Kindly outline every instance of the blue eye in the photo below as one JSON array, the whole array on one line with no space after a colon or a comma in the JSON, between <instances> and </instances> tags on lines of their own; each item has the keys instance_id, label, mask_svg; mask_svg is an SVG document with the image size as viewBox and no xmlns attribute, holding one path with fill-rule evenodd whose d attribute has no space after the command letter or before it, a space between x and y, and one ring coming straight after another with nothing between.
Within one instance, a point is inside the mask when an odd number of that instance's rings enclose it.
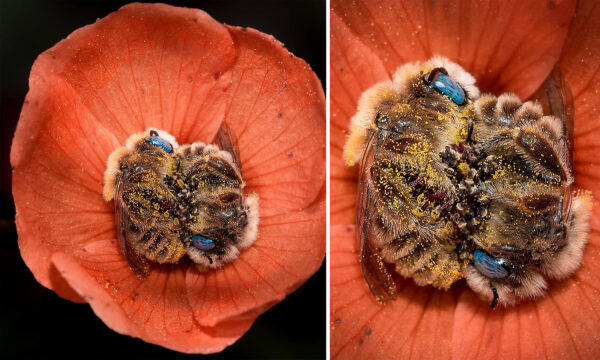
<instances>
[{"instance_id":1,"label":"blue eye","mask_svg":"<svg viewBox=\"0 0 600 360\"><path fill-rule=\"evenodd\" d=\"M206 251L213 249L215 245L214 241L210 239L200 235L194 235L192 238L193 244L201 250Z\"/></svg>"},{"instance_id":2,"label":"blue eye","mask_svg":"<svg viewBox=\"0 0 600 360\"><path fill-rule=\"evenodd\" d=\"M501 279L507 277L509 274L508 270L503 266L504 261L501 259L499 260L494 258L489 255L484 251L479 250L475 250L473 254L473 259L475 268L481 273L485 276L492 279Z\"/></svg>"},{"instance_id":3,"label":"blue eye","mask_svg":"<svg viewBox=\"0 0 600 360\"><path fill-rule=\"evenodd\" d=\"M424 77L425 82L434 88L451 98L456 104L461 105L465 103L465 95L464 91L461 86L449 77L445 69L441 68L436 68Z\"/></svg>"},{"instance_id":4,"label":"blue eye","mask_svg":"<svg viewBox=\"0 0 600 360\"><path fill-rule=\"evenodd\" d=\"M154 135L145 138L145 141L153 145L155 145L160 147L167 152L170 153L172 152L172 146L166 141L158 136Z\"/></svg>"}]
</instances>

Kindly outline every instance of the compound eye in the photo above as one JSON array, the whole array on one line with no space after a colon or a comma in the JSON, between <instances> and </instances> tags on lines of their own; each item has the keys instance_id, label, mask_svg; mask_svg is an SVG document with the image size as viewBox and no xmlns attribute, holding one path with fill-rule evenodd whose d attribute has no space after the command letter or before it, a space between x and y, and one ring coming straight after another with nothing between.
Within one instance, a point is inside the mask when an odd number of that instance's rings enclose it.
<instances>
[{"instance_id":1,"label":"compound eye","mask_svg":"<svg viewBox=\"0 0 600 360\"><path fill-rule=\"evenodd\" d=\"M153 130L150 132L150 136L146 137L145 140L146 142L151 144L157 146L161 147L165 152L171 153L173 150L171 144L170 144L165 140L158 136L158 133Z\"/></svg>"},{"instance_id":2,"label":"compound eye","mask_svg":"<svg viewBox=\"0 0 600 360\"><path fill-rule=\"evenodd\" d=\"M212 250L215 246L215 244L213 240L205 237L201 235L194 235L192 238L194 245L198 248L203 251L207 251Z\"/></svg>"},{"instance_id":3,"label":"compound eye","mask_svg":"<svg viewBox=\"0 0 600 360\"><path fill-rule=\"evenodd\" d=\"M423 79L427 84L449 97L458 105L463 105L466 99L464 90L462 88L459 84L449 77L447 71L443 68L435 68L429 73L425 75Z\"/></svg>"},{"instance_id":4,"label":"compound eye","mask_svg":"<svg viewBox=\"0 0 600 360\"><path fill-rule=\"evenodd\" d=\"M484 251L480 250L475 250L473 254L473 260L475 268L482 274L487 277L491 279L502 279L508 276L509 272L507 268L503 265L506 261L501 258L497 259L492 257Z\"/></svg>"}]
</instances>

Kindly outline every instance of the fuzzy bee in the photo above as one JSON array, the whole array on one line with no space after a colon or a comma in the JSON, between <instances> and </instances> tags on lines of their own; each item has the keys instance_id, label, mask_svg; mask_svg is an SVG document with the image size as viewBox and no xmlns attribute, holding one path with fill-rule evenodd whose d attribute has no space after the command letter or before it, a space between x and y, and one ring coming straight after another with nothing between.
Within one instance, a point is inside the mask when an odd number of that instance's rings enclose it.
<instances>
[{"instance_id":1,"label":"fuzzy bee","mask_svg":"<svg viewBox=\"0 0 600 360\"><path fill-rule=\"evenodd\" d=\"M473 77L456 64L436 56L427 62L406 64L395 73L392 81L377 84L365 92L359 102L357 114L352 118L349 138L344 149L345 162L350 166L361 163L357 209L357 232L360 260L366 282L378 301L384 304L398 296L392 270L422 286L429 285L446 290L463 277L472 289L491 301L491 306L515 304L522 300L543 296L547 287L547 279L561 279L569 276L579 267L589 229L588 220L592 204L588 192L573 192L570 141L567 135L567 113L560 88L550 91L549 98L557 116L543 116L540 103L530 102L523 103L514 95L480 96Z\"/></svg>"},{"instance_id":2,"label":"fuzzy bee","mask_svg":"<svg viewBox=\"0 0 600 360\"><path fill-rule=\"evenodd\" d=\"M117 237L123 254L133 272L142 279L150 274L150 262L176 264L185 254L201 268L216 268L236 258L241 250L251 245L257 236L258 216L258 198L256 194L246 195L234 144L226 127L221 127L217 139L218 145L206 145L200 142L189 145L179 146L173 137L164 131L152 129L130 136L125 146L114 151L110 156L105 174L104 197L106 201L114 200Z\"/></svg>"}]
</instances>

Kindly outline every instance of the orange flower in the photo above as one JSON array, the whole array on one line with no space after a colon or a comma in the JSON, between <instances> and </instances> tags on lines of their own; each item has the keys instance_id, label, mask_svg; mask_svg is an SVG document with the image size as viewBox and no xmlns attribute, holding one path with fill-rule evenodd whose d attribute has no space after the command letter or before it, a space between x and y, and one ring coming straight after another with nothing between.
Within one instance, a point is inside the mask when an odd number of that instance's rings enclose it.
<instances>
[{"instance_id":1,"label":"orange flower","mask_svg":"<svg viewBox=\"0 0 600 360\"><path fill-rule=\"evenodd\" d=\"M30 85L11 150L11 162L14 168L13 185L20 250L24 260L39 282L69 300L89 303L97 315L113 330L179 351L207 353L217 352L239 339L258 316L306 281L319 268L325 253L324 174L325 104L321 85L307 64L289 53L277 40L258 31L219 24L202 11L157 4L132 4L74 33L38 57L31 72ZM238 137L241 167L248 191L260 194L260 222L257 241L233 262L216 271L201 273L189 264L155 266L146 281L139 280L129 268L116 243L113 204L102 200L103 175L110 152L123 145L128 136L152 126L173 134L180 143L211 142L224 120Z\"/></svg>"},{"instance_id":2,"label":"orange flower","mask_svg":"<svg viewBox=\"0 0 600 360\"><path fill-rule=\"evenodd\" d=\"M349 1L333 0L331 16L331 160L332 188L331 300L331 355L337 359L368 358L470 359L595 358L600 354L600 267L600 211L595 207L591 222L592 231L585 252L583 265L576 274L564 281L552 284L545 298L513 307L493 310L464 284L454 285L448 293L429 287L418 287L409 279L399 282L399 299L385 307L378 304L368 290L358 262L354 223L357 168L345 168L341 157L350 118L355 112L358 99L362 92L377 82L389 79L392 73L405 62L428 59L437 53L460 64L478 80L477 84L483 92L514 92L524 99L532 95L559 60L562 73L573 90L575 111L574 150L576 187L592 190L597 203L600 198L600 163L598 159L600 134L600 6L593 1L582 1L576 6L574 1L462 1Z\"/></svg>"}]
</instances>

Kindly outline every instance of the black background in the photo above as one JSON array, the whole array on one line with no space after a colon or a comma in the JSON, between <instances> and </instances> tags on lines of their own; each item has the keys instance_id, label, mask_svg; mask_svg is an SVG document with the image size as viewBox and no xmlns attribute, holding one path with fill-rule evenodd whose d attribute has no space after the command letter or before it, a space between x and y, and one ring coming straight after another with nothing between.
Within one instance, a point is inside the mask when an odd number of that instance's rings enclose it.
<instances>
[{"instance_id":1,"label":"black background","mask_svg":"<svg viewBox=\"0 0 600 360\"><path fill-rule=\"evenodd\" d=\"M14 223L14 205L12 200L9 155L12 138L28 86L29 71L36 57L75 30L107 15L128 2L122 1L22 1L0 0L0 69L0 337L0 357L5 358L122 358L286 358L324 358L326 329L325 274L324 266L298 290L260 317L245 336L221 353L208 356L182 354L126 336L119 335L106 327L87 304L76 304L65 300L38 284L20 257ZM325 0L313 0L223 1L163 1L174 5L201 8L217 20L228 24L253 27L282 41L289 50L309 63L324 85L325 81Z\"/></svg>"}]
</instances>

